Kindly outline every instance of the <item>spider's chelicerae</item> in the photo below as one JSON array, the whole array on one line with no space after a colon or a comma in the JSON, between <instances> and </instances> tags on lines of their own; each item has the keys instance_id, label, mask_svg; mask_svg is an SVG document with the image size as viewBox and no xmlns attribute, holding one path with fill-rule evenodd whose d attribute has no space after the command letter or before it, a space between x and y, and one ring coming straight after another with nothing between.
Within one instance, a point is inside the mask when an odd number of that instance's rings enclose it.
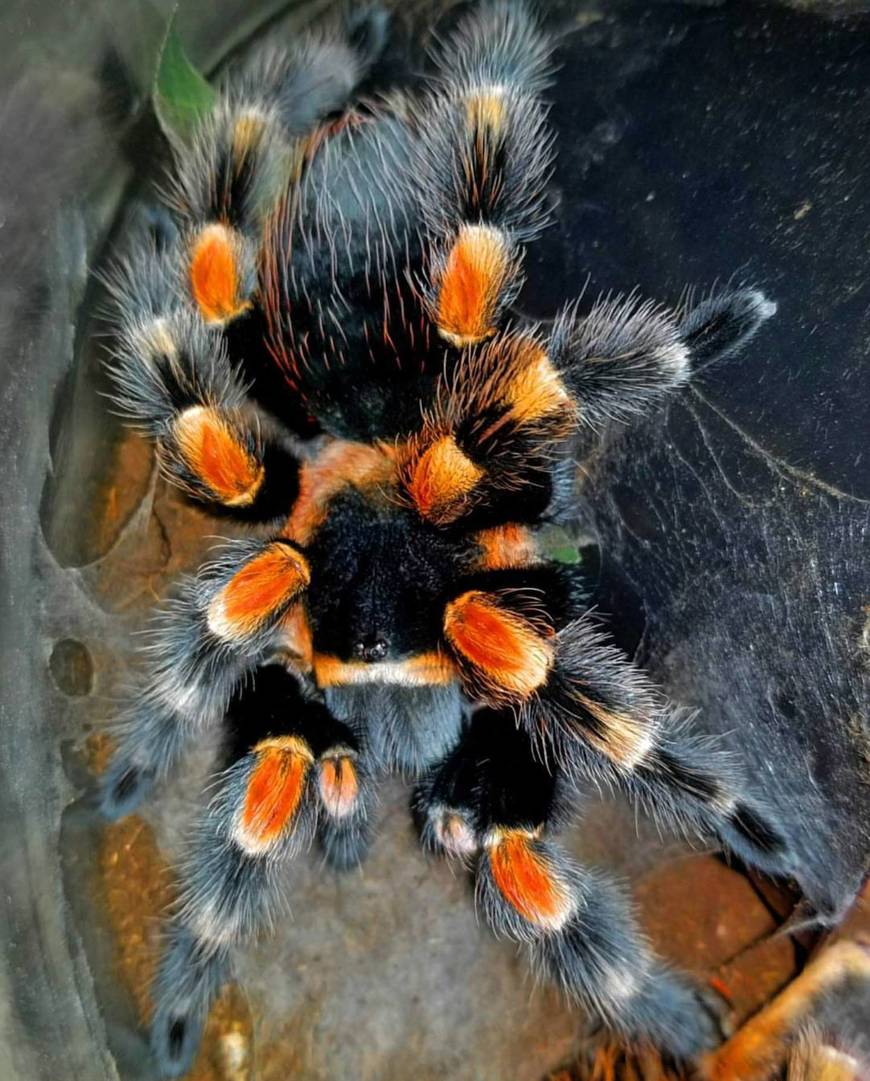
<instances>
[{"instance_id":1,"label":"spider's chelicerae","mask_svg":"<svg viewBox=\"0 0 870 1081\"><path fill-rule=\"evenodd\" d=\"M234 943L271 918L281 900L281 865L314 837L337 869L361 862L370 840L373 790L384 771L400 770L418 779L412 806L425 846L469 863L480 910L493 929L525 946L534 968L628 1039L650 1040L675 1056L691 1057L716 1040L716 1022L689 979L658 961L645 943L617 884L574 863L549 839L585 787L615 785L672 824L722 842L759 866L783 867L783 842L733 767L677 720L645 676L596 629L578 569L543 559L535 535L569 507L576 435L653 410L699 366L738 348L774 309L756 290L723 291L672 312L634 297L567 306L547 328L510 317L523 277L523 245L545 228L553 142L539 97L549 78L552 45L520 4L496 3L474 8L435 57L435 75L417 98L399 93L339 114L376 54L386 21L374 10L343 30L262 52L230 76L189 144L177 149L169 199L175 225L151 232L113 272L118 344L113 363L118 406L154 439L164 473L198 502L256 527L248 539L228 541L158 616L144 682L122 719L102 798L108 816L125 815L173 771L192 743L219 741L224 762L182 872L182 894L155 989L152 1042L165 1073L180 1073L190 1061Z\"/></svg>"}]
</instances>

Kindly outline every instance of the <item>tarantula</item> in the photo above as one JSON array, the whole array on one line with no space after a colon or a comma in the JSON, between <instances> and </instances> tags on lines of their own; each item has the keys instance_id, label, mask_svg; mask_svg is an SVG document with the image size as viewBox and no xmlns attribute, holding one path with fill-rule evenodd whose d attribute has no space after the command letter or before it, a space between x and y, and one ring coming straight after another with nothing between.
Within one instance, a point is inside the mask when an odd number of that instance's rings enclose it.
<instances>
[{"instance_id":1,"label":"tarantula","mask_svg":"<svg viewBox=\"0 0 870 1081\"><path fill-rule=\"evenodd\" d=\"M480 910L494 931L526 946L534 968L627 1039L651 1041L675 1056L690 1057L717 1040L716 1022L692 982L652 955L617 884L574 863L548 839L589 785L614 785L672 824L722 842L757 865L782 867L784 843L731 765L689 729L644 676L597 628L579 569L542 558L535 534L570 508L576 436L653 409L698 367L737 349L775 309L757 290L725 290L673 311L630 297L570 304L546 327L511 315L523 278L523 246L547 226L553 142L540 96L551 75L552 44L523 5L494 2L473 9L436 53L433 76L417 98L401 92L345 109L380 48L386 18L375 9L282 49L271 45L228 76L208 117L177 151L167 199L175 225L149 231L111 273L117 341L111 364L119 410L154 439L163 473L197 502L256 528L246 539L228 541L157 615L144 682L119 721L117 751L103 780L102 808L111 818L129 813L198 741L219 741L224 762L183 869L181 900L156 983L152 1043L164 1073L177 1075L189 1064L234 944L270 918L281 898L281 865L315 837L331 866L348 869L363 859L370 840L373 789L384 770L399 770L417 779L412 806L424 846L470 865Z\"/></svg>"}]
</instances>

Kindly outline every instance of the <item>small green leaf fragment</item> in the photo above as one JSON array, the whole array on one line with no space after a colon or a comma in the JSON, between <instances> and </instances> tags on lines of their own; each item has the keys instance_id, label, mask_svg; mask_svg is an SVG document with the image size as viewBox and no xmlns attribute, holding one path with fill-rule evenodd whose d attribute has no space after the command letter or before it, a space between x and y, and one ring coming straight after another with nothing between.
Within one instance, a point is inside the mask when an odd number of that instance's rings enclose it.
<instances>
[{"instance_id":1,"label":"small green leaf fragment","mask_svg":"<svg viewBox=\"0 0 870 1081\"><path fill-rule=\"evenodd\" d=\"M163 131L171 141L188 141L198 122L212 110L216 99L216 92L188 59L175 28L175 12L168 23L159 55L153 90L153 100L156 115Z\"/></svg>"},{"instance_id":2,"label":"small green leaf fragment","mask_svg":"<svg viewBox=\"0 0 870 1081\"><path fill-rule=\"evenodd\" d=\"M572 546L564 546L552 549L548 554L550 559L565 564L579 564L581 560L580 554L577 548Z\"/></svg>"},{"instance_id":3,"label":"small green leaf fragment","mask_svg":"<svg viewBox=\"0 0 870 1081\"><path fill-rule=\"evenodd\" d=\"M542 553L547 559L565 564L578 564L582 562L582 558L578 546L567 530L558 526L550 526L539 535L539 542Z\"/></svg>"}]
</instances>

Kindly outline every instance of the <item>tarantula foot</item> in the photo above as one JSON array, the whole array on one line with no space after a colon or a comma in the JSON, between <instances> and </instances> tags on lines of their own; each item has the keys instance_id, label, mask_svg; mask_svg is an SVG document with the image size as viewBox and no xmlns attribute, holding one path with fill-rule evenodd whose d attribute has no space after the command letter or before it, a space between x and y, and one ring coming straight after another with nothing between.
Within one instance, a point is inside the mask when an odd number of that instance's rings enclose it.
<instances>
[{"instance_id":1,"label":"tarantula foot","mask_svg":"<svg viewBox=\"0 0 870 1081\"><path fill-rule=\"evenodd\" d=\"M99 807L103 816L112 821L120 819L133 812L150 794L156 780L156 771L133 763L126 759L115 757L101 781Z\"/></svg>"},{"instance_id":2,"label":"tarantula foot","mask_svg":"<svg viewBox=\"0 0 870 1081\"><path fill-rule=\"evenodd\" d=\"M227 975L228 967L226 952L219 948L211 948L201 943L186 929L177 927L173 930L156 979L154 991L155 1006L150 1035L151 1046L161 1077L179 1077L190 1069L199 1046L208 1011Z\"/></svg>"},{"instance_id":3,"label":"tarantula foot","mask_svg":"<svg viewBox=\"0 0 870 1081\"><path fill-rule=\"evenodd\" d=\"M763 323L776 313L777 305L757 289L743 288L712 293L684 315L679 328L680 339L689 347L694 370L733 354L752 338Z\"/></svg>"}]
</instances>

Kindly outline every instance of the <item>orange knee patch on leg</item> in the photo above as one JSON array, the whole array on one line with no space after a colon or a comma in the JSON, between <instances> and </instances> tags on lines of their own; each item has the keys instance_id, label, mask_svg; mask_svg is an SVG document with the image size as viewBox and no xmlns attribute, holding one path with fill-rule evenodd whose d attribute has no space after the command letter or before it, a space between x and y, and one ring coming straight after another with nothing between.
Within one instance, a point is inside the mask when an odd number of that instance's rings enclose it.
<instances>
[{"instance_id":1,"label":"orange knee patch on leg","mask_svg":"<svg viewBox=\"0 0 870 1081\"><path fill-rule=\"evenodd\" d=\"M490 864L494 881L502 895L515 910L528 921L550 930L557 930L566 922L572 911L571 891L544 854L536 850L534 839L523 831L506 831L497 838L489 853Z\"/></svg>"},{"instance_id":2,"label":"orange knee patch on leg","mask_svg":"<svg viewBox=\"0 0 870 1081\"><path fill-rule=\"evenodd\" d=\"M264 469L244 444L228 422L215 409L204 406L193 406L182 412L175 422L173 432L180 453L190 471L213 497L228 506L247 506L255 498L263 480Z\"/></svg>"},{"instance_id":3,"label":"orange knee patch on leg","mask_svg":"<svg viewBox=\"0 0 870 1081\"><path fill-rule=\"evenodd\" d=\"M323 804L330 815L338 819L345 817L353 811L359 792L359 783L354 763L347 755L325 758L319 766L319 790Z\"/></svg>"},{"instance_id":4,"label":"orange knee patch on leg","mask_svg":"<svg viewBox=\"0 0 870 1081\"><path fill-rule=\"evenodd\" d=\"M442 437L429 446L418 459L411 475L408 487L411 498L418 511L424 518L437 524L446 524L460 512L463 500L475 486L484 474L484 470L467 457L450 435Z\"/></svg>"},{"instance_id":5,"label":"orange knee patch on leg","mask_svg":"<svg viewBox=\"0 0 870 1081\"><path fill-rule=\"evenodd\" d=\"M255 747L256 760L248 781L244 802L235 825L234 838L244 850L253 854L263 852L274 844L293 824L300 806L309 769L313 759L309 749L299 738L287 736L263 741Z\"/></svg>"},{"instance_id":6,"label":"orange knee patch on leg","mask_svg":"<svg viewBox=\"0 0 870 1081\"><path fill-rule=\"evenodd\" d=\"M528 361L507 387L506 398L511 407L511 413L514 420L523 423L550 416L564 415L565 435L571 428L574 415L573 402L558 372L553 366L545 350L535 343L531 343L528 350Z\"/></svg>"},{"instance_id":7,"label":"orange knee patch on leg","mask_svg":"<svg viewBox=\"0 0 870 1081\"><path fill-rule=\"evenodd\" d=\"M208 627L215 635L226 640L238 640L255 633L273 618L277 617L296 596L308 586L310 571L307 561L298 551L282 543L274 543L244 565L213 598L208 609Z\"/></svg>"},{"instance_id":8,"label":"orange knee patch on leg","mask_svg":"<svg viewBox=\"0 0 870 1081\"><path fill-rule=\"evenodd\" d=\"M437 288L435 315L439 333L454 345L461 346L477 343L495 333L495 323L500 296L516 272L516 260L506 237L500 230L484 225L466 225L461 228L440 272Z\"/></svg>"},{"instance_id":9,"label":"orange knee patch on leg","mask_svg":"<svg viewBox=\"0 0 870 1081\"><path fill-rule=\"evenodd\" d=\"M504 128L506 116L504 87L496 85L480 86L468 93L465 99L466 118L472 131L482 131L498 136Z\"/></svg>"},{"instance_id":10,"label":"orange knee patch on leg","mask_svg":"<svg viewBox=\"0 0 870 1081\"><path fill-rule=\"evenodd\" d=\"M468 591L449 603L445 611L444 630L449 643L483 677L494 699L504 697L521 699L529 696L546 681L553 661L553 649L550 643L528 619L500 605L495 597L479 591Z\"/></svg>"},{"instance_id":11,"label":"orange knee patch on leg","mask_svg":"<svg viewBox=\"0 0 870 1081\"><path fill-rule=\"evenodd\" d=\"M204 321L211 324L220 324L232 319L251 307L250 300L241 294L243 273L241 239L227 226L215 223L203 228L194 241L191 249L189 275L192 294Z\"/></svg>"}]
</instances>

